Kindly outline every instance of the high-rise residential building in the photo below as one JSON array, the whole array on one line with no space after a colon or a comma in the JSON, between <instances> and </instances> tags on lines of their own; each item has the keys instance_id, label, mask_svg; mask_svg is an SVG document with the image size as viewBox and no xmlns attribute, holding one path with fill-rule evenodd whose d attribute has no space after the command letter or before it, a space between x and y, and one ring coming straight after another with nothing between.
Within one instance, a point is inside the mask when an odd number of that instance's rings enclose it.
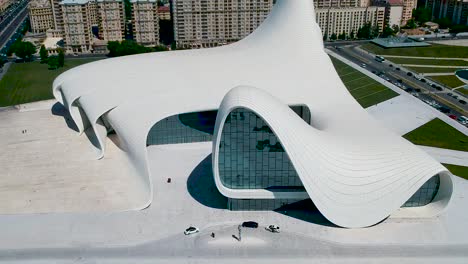
<instances>
[{"instance_id":1,"label":"high-rise residential building","mask_svg":"<svg viewBox=\"0 0 468 264\"><path fill-rule=\"evenodd\" d=\"M3 12L5 10L11 5L12 1L13 0L0 0L0 12Z\"/></svg>"},{"instance_id":2,"label":"high-rise residential building","mask_svg":"<svg viewBox=\"0 0 468 264\"><path fill-rule=\"evenodd\" d=\"M45 32L50 29L55 29L54 22L54 18L52 10L52 5L50 0L34 0L29 2L28 6L30 22L31 26L31 32L36 33L41 33Z\"/></svg>"},{"instance_id":3,"label":"high-rise residential building","mask_svg":"<svg viewBox=\"0 0 468 264\"><path fill-rule=\"evenodd\" d=\"M138 43L145 46L154 46L159 44L159 28L158 7L157 0L131 0L132 10L133 39Z\"/></svg>"},{"instance_id":4,"label":"high-rise residential building","mask_svg":"<svg viewBox=\"0 0 468 264\"><path fill-rule=\"evenodd\" d=\"M62 7L63 21L64 34L65 48L67 52L76 53L87 53L91 52L92 48L92 37L91 26L89 16L90 9L88 7L89 0L65 0L60 3Z\"/></svg>"},{"instance_id":5,"label":"high-rise residential building","mask_svg":"<svg viewBox=\"0 0 468 264\"><path fill-rule=\"evenodd\" d=\"M384 26L385 16L385 7L372 6L370 7L337 8L316 8L316 19L318 24L322 31L323 35L329 38L334 34L338 35L344 33L349 36L353 33L357 35L358 29L370 21L372 26L378 26L379 30L382 31Z\"/></svg>"},{"instance_id":6,"label":"high-rise residential building","mask_svg":"<svg viewBox=\"0 0 468 264\"><path fill-rule=\"evenodd\" d=\"M102 41L120 41L124 39L125 30L124 23L125 19L123 1L115 0L65 0L60 3L62 8L63 22L63 35L65 43L66 52L81 53L88 53L93 51L93 45L98 36ZM96 37L92 31L93 26L99 27Z\"/></svg>"},{"instance_id":7,"label":"high-rise residential building","mask_svg":"<svg viewBox=\"0 0 468 264\"><path fill-rule=\"evenodd\" d=\"M468 25L468 0L425 0L424 3L424 7L432 9L432 18L436 19L445 18L449 18L453 23L458 24Z\"/></svg>"},{"instance_id":8,"label":"high-rise residential building","mask_svg":"<svg viewBox=\"0 0 468 264\"><path fill-rule=\"evenodd\" d=\"M370 4L370 0L314 0L314 6L317 10L317 8L340 7L366 7Z\"/></svg>"},{"instance_id":9,"label":"high-rise residential building","mask_svg":"<svg viewBox=\"0 0 468 264\"><path fill-rule=\"evenodd\" d=\"M403 7L402 14L401 24L404 25L406 24L408 20L410 20L412 17L412 11L417 8L417 0L402 0Z\"/></svg>"},{"instance_id":10,"label":"high-rise residential building","mask_svg":"<svg viewBox=\"0 0 468 264\"><path fill-rule=\"evenodd\" d=\"M387 5L386 6L385 23L390 27L395 26L393 25L401 26L402 22L403 8L404 8L402 0L389 0Z\"/></svg>"},{"instance_id":11,"label":"high-rise residential building","mask_svg":"<svg viewBox=\"0 0 468 264\"><path fill-rule=\"evenodd\" d=\"M189 0L172 0L172 9L175 41L178 46L195 48L216 46L236 41L241 39L248 35L260 25L269 14L273 5L273 0L240 0L236 1L228 0L201 0L197 1Z\"/></svg>"},{"instance_id":12,"label":"high-rise residential building","mask_svg":"<svg viewBox=\"0 0 468 264\"><path fill-rule=\"evenodd\" d=\"M124 4L123 0L97 0L97 5L99 25L99 37L107 41L122 41L125 37L125 17Z\"/></svg>"},{"instance_id":13,"label":"high-rise residential building","mask_svg":"<svg viewBox=\"0 0 468 264\"><path fill-rule=\"evenodd\" d=\"M159 20L171 20L170 6L159 6L158 9L158 14Z\"/></svg>"}]
</instances>

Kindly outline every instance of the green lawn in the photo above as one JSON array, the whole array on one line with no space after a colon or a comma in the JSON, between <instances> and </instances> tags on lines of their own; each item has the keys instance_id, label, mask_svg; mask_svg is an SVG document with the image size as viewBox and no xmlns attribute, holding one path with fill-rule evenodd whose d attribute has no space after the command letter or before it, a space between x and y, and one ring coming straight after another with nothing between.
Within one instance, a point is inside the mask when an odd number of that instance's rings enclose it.
<instances>
[{"instance_id":1,"label":"green lawn","mask_svg":"<svg viewBox=\"0 0 468 264\"><path fill-rule=\"evenodd\" d=\"M17 63L12 64L10 68L0 82L0 107L13 105L37 101L49 99L53 98L52 93L52 82L58 75L67 70L77 66L83 64L97 60L96 58L88 58L84 59L65 59L65 66L56 70L49 70L47 64L40 64L39 62Z\"/></svg>"},{"instance_id":2,"label":"green lawn","mask_svg":"<svg viewBox=\"0 0 468 264\"><path fill-rule=\"evenodd\" d=\"M347 88L351 94L358 102L361 106L365 108L387 100L392 98L398 95L397 93L389 89L383 85L375 81L367 76L356 70L344 63L332 57L330 57L333 63L338 74Z\"/></svg>"},{"instance_id":3,"label":"green lawn","mask_svg":"<svg viewBox=\"0 0 468 264\"><path fill-rule=\"evenodd\" d=\"M362 48L375 54L380 55L391 55L404 56L427 57L436 57L459 58L468 58L468 48L461 46L453 46L437 44L432 44L431 46L425 47L398 48L392 48L386 49L376 45L372 43L368 43L363 45L362 44Z\"/></svg>"},{"instance_id":4,"label":"green lawn","mask_svg":"<svg viewBox=\"0 0 468 264\"><path fill-rule=\"evenodd\" d=\"M436 118L422 126L404 135L403 137L415 144L420 145L442 148L463 151L468 151L468 137L463 134L454 128L447 124L441 120Z\"/></svg>"},{"instance_id":5,"label":"green lawn","mask_svg":"<svg viewBox=\"0 0 468 264\"><path fill-rule=\"evenodd\" d=\"M468 180L468 167L461 166L448 164L441 164L443 165L453 174L457 176L461 177Z\"/></svg>"},{"instance_id":6,"label":"green lawn","mask_svg":"<svg viewBox=\"0 0 468 264\"><path fill-rule=\"evenodd\" d=\"M405 68L407 68L419 73L455 73L455 71L456 71L463 68L439 68L421 67L405 66Z\"/></svg>"},{"instance_id":7,"label":"green lawn","mask_svg":"<svg viewBox=\"0 0 468 264\"><path fill-rule=\"evenodd\" d=\"M385 59L392 61L394 64L408 64L423 65L427 65L448 66L467 66L468 68L468 61L460 60L448 60L428 59L424 59L404 58L400 58L389 57Z\"/></svg>"},{"instance_id":8,"label":"green lawn","mask_svg":"<svg viewBox=\"0 0 468 264\"><path fill-rule=\"evenodd\" d=\"M428 77L436 81L444 84L448 86L453 88L458 87L462 85L464 85L464 83L458 79L455 75L445 75L441 76L432 76Z\"/></svg>"}]
</instances>

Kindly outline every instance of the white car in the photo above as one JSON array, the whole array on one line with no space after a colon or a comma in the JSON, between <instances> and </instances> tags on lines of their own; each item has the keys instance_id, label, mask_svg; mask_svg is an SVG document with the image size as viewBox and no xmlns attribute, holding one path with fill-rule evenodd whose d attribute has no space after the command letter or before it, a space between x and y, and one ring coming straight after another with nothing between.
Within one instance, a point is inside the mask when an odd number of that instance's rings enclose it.
<instances>
[{"instance_id":1,"label":"white car","mask_svg":"<svg viewBox=\"0 0 468 264\"><path fill-rule=\"evenodd\" d=\"M278 230L280 229L279 226L275 225L270 225L264 229L266 229L266 230L271 232L273 233L277 233L281 232Z\"/></svg>"},{"instance_id":2,"label":"white car","mask_svg":"<svg viewBox=\"0 0 468 264\"><path fill-rule=\"evenodd\" d=\"M191 226L185 230L184 233L186 235L190 235L196 233L200 232L198 231L200 230L196 227Z\"/></svg>"}]
</instances>

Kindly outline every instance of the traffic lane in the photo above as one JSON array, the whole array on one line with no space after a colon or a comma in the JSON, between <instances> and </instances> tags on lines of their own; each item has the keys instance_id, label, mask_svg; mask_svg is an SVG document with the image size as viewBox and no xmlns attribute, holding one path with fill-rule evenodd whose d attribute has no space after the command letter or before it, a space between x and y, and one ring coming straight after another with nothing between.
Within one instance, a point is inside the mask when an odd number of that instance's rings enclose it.
<instances>
[{"instance_id":1,"label":"traffic lane","mask_svg":"<svg viewBox=\"0 0 468 264\"><path fill-rule=\"evenodd\" d=\"M441 98L434 98L430 96L431 92L424 88L421 88L421 85L416 82L411 82L411 84L407 83L402 79L404 85L406 89L411 89L415 91L415 93L408 92L411 94L417 94L417 97L423 100L429 101L433 101L442 106L447 107L450 111L450 113L445 113L448 115L456 115L457 117L463 114L452 107L444 103L437 99ZM376 74L380 72L385 72L384 76L384 80L388 79L389 82L394 84L398 82L399 77L391 76L388 72L388 67L376 61L372 61L366 60L365 61L355 57L344 53L339 53L343 56L355 63L359 65L366 62L369 62L368 64L366 63L366 69L372 72L372 70ZM416 89L420 89L422 92L416 92Z\"/></svg>"},{"instance_id":2,"label":"traffic lane","mask_svg":"<svg viewBox=\"0 0 468 264\"><path fill-rule=\"evenodd\" d=\"M354 47L344 50L350 53L347 53L356 59L354 60L360 61L364 61L369 64L387 73L390 72L395 72L399 75L398 79L407 80L405 81L413 84L411 85L418 87L419 89L423 89L429 91L433 91L434 88L429 85L431 84L421 82L415 79L414 77L408 76L406 71L398 71L394 69L397 67L389 67L390 63L383 63L375 61L374 57L369 54L360 52L356 52L355 47L356 46L352 46ZM440 100L448 101L448 103L454 104L455 107L457 107L466 112L468 111L468 106L460 103L459 100L449 96L440 96ZM452 90L446 89L445 88L446 93L448 93ZM366 56L368 58L361 58L362 55Z\"/></svg>"},{"instance_id":3,"label":"traffic lane","mask_svg":"<svg viewBox=\"0 0 468 264\"><path fill-rule=\"evenodd\" d=\"M26 19L27 15L28 14L26 9L11 23L8 27L8 28L3 31L0 36L0 48L3 48L8 41L15 32L16 31L18 26Z\"/></svg>"}]
</instances>

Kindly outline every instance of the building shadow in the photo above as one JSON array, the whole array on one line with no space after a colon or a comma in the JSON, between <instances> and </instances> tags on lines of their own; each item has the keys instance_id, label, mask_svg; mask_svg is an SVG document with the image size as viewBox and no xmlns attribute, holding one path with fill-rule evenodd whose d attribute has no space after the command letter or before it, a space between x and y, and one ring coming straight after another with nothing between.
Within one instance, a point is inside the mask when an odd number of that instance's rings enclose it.
<instances>
[{"instance_id":1,"label":"building shadow","mask_svg":"<svg viewBox=\"0 0 468 264\"><path fill-rule=\"evenodd\" d=\"M64 119L68 127L73 130L77 132L79 132L79 130L77 126L73 120L69 112L61 103L58 102L54 104L51 109L51 113L56 116L62 116Z\"/></svg>"},{"instance_id":2,"label":"building shadow","mask_svg":"<svg viewBox=\"0 0 468 264\"><path fill-rule=\"evenodd\" d=\"M210 154L198 164L196 168L192 172L189 176L187 182L187 189L189 193L195 200L204 205L208 207L219 209L227 209L227 198L221 194L215 184L213 175L212 170L212 155Z\"/></svg>"},{"instance_id":3,"label":"building shadow","mask_svg":"<svg viewBox=\"0 0 468 264\"><path fill-rule=\"evenodd\" d=\"M274 210L275 212L291 217L304 221L312 223L319 225L331 227L341 228L331 222L323 216L314 204L311 199L306 199L300 201L285 205L279 208Z\"/></svg>"}]
</instances>

